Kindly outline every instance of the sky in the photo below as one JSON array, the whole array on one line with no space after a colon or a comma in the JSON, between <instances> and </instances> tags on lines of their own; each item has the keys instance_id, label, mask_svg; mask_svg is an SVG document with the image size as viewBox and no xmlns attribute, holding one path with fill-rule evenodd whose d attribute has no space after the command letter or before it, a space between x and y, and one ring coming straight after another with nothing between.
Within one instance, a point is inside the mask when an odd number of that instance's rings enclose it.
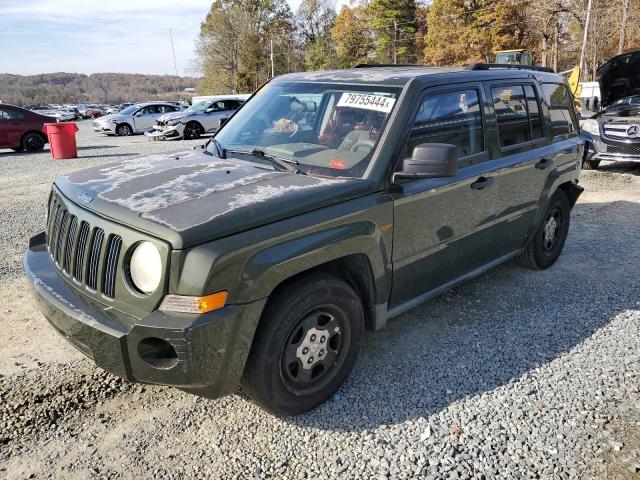
<instances>
[{"instance_id":1,"label":"sky","mask_svg":"<svg viewBox=\"0 0 640 480\"><path fill-rule=\"evenodd\" d=\"M194 48L200 25L211 5L211 0L0 0L0 73L28 74L59 72L85 73L112 72L154 74L175 74L169 30L172 29L178 75L194 75ZM295 12L301 0L287 0Z\"/></svg>"}]
</instances>

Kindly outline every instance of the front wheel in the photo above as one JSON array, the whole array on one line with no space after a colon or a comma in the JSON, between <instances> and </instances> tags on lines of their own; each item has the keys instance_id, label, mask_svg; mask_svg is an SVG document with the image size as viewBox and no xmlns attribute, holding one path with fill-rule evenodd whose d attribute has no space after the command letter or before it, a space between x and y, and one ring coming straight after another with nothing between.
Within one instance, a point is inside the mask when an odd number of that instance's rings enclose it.
<instances>
[{"instance_id":1,"label":"front wheel","mask_svg":"<svg viewBox=\"0 0 640 480\"><path fill-rule=\"evenodd\" d=\"M195 122L189 122L184 128L183 136L185 140L197 139L204 133L204 129L199 123Z\"/></svg>"},{"instance_id":2,"label":"front wheel","mask_svg":"<svg viewBox=\"0 0 640 480\"><path fill-rule=\"evenodd\" d=\"M528 268L540 270L548 268L554 264L562 252L568 233L570 221L570 207L568 199L565 193L561 190L557 190L554 194L550 201L541 223L532 239L520 256L516 258L518 263Z\"/></svg>"},{"instance_id":3,"label":"front wheel","mask_svg":"<svg viewBox=\"0 0 640 480\"><path fill-rule=\"evenodd\" d=\"M284 289L269 303L258 328L242 381L243 388L253 401L266 410L277 415L287 416L300 414L317 406L329 398L346 379L355 362L364 331L364 315L360 299L350 286L336 277L325 274L317 274L306 278Z\"/></svg>"},{"instance_id":4,"label":"front wheel","mask_svg":"<svg viewBox=\"0 0 640 480\"><path fill-rule=\"evenodd\" d=\"M585 170L596 170L598 169L600 164L600 160L589 160L585 159L583 162L582 167Z\"/></svg>"},{"instance_id":5,"label":"front wheel","mask_svg":"<svg viewBox=\"0 0 640 480\"><path fill-rule=\"evenodd\" d=\"M117 126L116 130L116 134L119 136L128 136L132 134L132 130L130 126L127 124L122 124Z\"/></svg>"}]
</instances>

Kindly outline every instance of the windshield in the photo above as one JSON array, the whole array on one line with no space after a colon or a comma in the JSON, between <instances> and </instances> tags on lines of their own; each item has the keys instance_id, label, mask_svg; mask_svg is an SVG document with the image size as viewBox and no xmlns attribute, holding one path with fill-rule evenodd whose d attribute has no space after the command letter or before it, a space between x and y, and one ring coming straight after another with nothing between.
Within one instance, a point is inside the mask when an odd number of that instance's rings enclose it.
<instances>
[{"instance_id":1,"label":"windshield","mask_svg":"<svg viewBox=\"0 0 640 480\"><path fill-rule=\"evenodd\" d=\"M268 85L260 91L234 115L215 137L220 147L229 152L250 152L257 150L269 156L293 163L304 173L330 176L351 177L363 177L386 122L400 92L399 88L294 82L276 82ZM209 152L215 154L217 148L212 143L208 147Z\"/></svg>"},{"instance_id":2,"label":"windshield","mask_svg":"<svg viewBox=\"0 0 640 480\"><path fill-rule=\"evenodd\" d=\"M640 96L635 95L637 96L633 96L620 99L615 102L614 105L640 105Z\"/></svg>"},{"instance_id":3,"label":"windshield","mask_svg":"<svg viewBox=\"0 0 640 480\"><path fill-rule=\"evenodd\" d=\"M211 102L209 101L202 101L193 105L186 110L188 112L203 112L210 106Z\"/></svg>"},{"instance_id":4,"label":"windshield","mask_svg":"<svg viewBox=\"0 0 640 480\"><path fill-rule=\"evenodd\" d=\"M131 106L127 108L126 108L120 112L120 114L125 115L131 115L135 113L138 109L139 108L135 106Z\"/></svg>"}]
</instances>

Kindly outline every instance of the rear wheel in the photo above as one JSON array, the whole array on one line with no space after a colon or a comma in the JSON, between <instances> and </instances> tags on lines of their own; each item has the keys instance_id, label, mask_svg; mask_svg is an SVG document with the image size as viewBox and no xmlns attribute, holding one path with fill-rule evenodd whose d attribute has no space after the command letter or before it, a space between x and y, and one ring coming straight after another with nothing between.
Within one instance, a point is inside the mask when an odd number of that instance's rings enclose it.
<instances>
[{"instance_id":1,"label":"rear wheel","mask_svg":"<svg viewBox=\"0 0 640 480\"><path fill-rule=\"evenodd\" d=\"M204 132L204 128L197 122L190 122L185 126L183 136L185 140L198 139Z\"/></svg>"},{"instance_id":2,"label":"rear wheel","mask_svg":"<svg viewBox=\"0 0 640 480\"><path fill-rule=\"evenodd\" d=\"M244 389L253 401L268 411L278 415L296 415L312 409L329 398L345 380L354 365L364 330L364 317L360 299L350 286L336 277L324 274L317 274L306 278L284 289L270 302L260 323L245 370L242 383Z\"/></svg>"},{"instance_id":3,"label":"rear wheel","mask_svg":"<svg viewBox=\"0 0 640 480\"><path fill-rule=\"evenodd\" d=\"M128 136L132 134L132 128L127 124L121 124L116 127L116 134L119 136Z\"/></svg>"},{"instance_id":4,"label":"rear wheel","mask_svg":"<svg viewBox=\"0 0 640 480\"><path fill-rule=\"evenodd\" d=\"M35 133L28 133L23 137L22 142L22 149L28 152L35 152L42 151L44 147L45 143L45 139L41 134Z\"/></svg>"},{"instance_id":5,"label":"rear wheel","mask_svg":"<svg viewBox=\"0 0 640 480\"><path fill-rule=\"evenodd\" d=\"M548 268L554 264L562 252L568 233L570 221L570 206L566 194L561 190L557 190L553 196L548 206L540 226L528 245L520 256L516 259L518 263L528 268L537 269L544 269Z\"/></svg>"}]
</instances>

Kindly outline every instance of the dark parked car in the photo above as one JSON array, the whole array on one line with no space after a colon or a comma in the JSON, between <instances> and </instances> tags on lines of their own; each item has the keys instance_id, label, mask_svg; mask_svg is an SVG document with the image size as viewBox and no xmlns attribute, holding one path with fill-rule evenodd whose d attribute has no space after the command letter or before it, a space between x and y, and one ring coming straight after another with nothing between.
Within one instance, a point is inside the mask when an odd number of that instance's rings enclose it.
<instances>
[{"instance_id":1,"label":"dark parked car","mask_svg":"<svg viewBox=\"0 0 640 480\"><path fill-rule=\"evenodd\" d=\"M285 75L269 82L239 109L204 148L99 166L57 179L51 193L46 231L32 238L23 262L39 306L53 327L101 367L127 380L169 385L211 398L234 392L239 382L254 401L274 414L297 415L322 403L341 385L353 367L365 329L381 330L389 319L454 286L512 258L532 269L547 269L558 259L567 237L571 209L582 191L578 184L583 148L572 102L556 104L550 93L568 88L561 76L541 71L512 68L488 69L478 64L472 68L376 67Z\"/></svg>"},{"instance_id":2,"label":"dark parked car","mask_svg":"<svg viewBox=\"0 0 640 480\"><path fill-rule=\"evenodd\" d=\"M584 164L584 169L597 169L602 161L627 161L640 162L640 51L635 51L616 56L598 69L596 73L602 97L600 103L601 110L583 123L582 128L582 135L586 144Z\"/></svg>"},{"instance_id":3,"label":"dark parked car","mask_svg":"<svg viewBox=\"0 0 640 480\"><path fill-rule=\"evenodd\" d=\"M41 151L47 142L47 137L42 130L45 123L56 123L56 118L45 116L13 105L0 104L0 148L10 148L16 151L21 151L25 150L31 152Z\"/></svg>"}]
</instances>

